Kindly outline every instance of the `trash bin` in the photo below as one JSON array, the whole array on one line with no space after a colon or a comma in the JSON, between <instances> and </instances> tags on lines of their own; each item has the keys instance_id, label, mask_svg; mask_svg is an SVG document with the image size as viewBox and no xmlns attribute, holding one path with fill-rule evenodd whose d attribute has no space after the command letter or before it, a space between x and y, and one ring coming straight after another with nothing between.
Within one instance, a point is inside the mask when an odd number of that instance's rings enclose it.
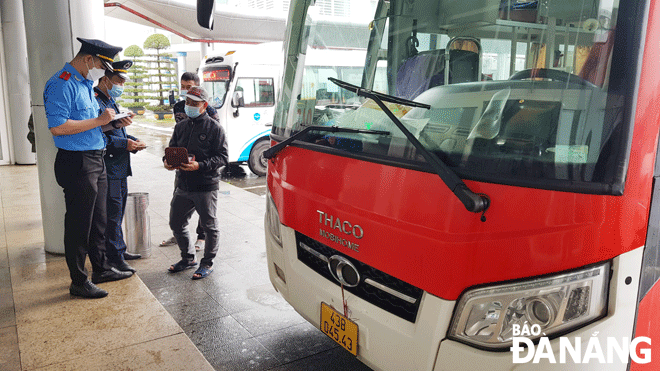
<instances>
[{"instance_id":1,"label":"trash bin","mask_svg":"<svg viewBox=\"0 0 660 371\"><path fill-rule=\"evenodd\" d=\"M148 193L128 193L124 219L124 235L127 248L127 252L135 254L141 254L143 258L149 257L151 252L151 244L150 221L147 209L148 207Z\"/></svg>"}]
</instances>

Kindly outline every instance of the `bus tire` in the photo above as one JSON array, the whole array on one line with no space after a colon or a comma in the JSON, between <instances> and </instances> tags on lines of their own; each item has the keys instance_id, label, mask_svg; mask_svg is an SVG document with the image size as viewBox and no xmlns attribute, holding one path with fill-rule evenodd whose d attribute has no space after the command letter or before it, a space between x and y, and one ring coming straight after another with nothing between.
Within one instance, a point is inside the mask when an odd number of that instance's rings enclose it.
<instances>
[{"instance_id":1,"label":"bus tire","mask_svg":"<svg viewBox=\"0 0 660 371\"><path fill-rule=\"evenodd\" d=\"M264 152L269 148L270 148L270 144L268 138L266 138L257 141L253 146L250 152L248 162L248 166L251 171L258 176L265 176L267 172L267 164L268 160L263 156Z\"/></svg>"}]
</instances>

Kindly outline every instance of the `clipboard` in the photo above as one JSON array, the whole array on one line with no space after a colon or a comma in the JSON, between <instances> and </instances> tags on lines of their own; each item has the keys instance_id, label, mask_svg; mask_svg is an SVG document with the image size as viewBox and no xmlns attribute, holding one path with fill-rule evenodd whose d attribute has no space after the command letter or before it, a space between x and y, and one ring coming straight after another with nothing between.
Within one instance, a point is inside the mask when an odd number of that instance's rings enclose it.
<instances>
[{"instance_id":1,"label":"clipboard","mask_svg":"<svg viewBox=\"0 0 660 371\"><path fill-rule=\"evenodd\" d=\"M165 150L165 158L168 164L169 165L176 168L180 167L182 164L186 164L189 162L189 158L187 150L185 147L166 147Z\"/></svg>"}]
</instances>

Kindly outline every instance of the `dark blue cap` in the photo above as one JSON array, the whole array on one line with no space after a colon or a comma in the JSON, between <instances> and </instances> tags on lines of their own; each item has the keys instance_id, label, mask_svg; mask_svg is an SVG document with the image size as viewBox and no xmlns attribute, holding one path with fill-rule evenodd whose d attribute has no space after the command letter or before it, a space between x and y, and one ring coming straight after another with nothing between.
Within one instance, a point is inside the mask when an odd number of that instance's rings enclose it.
<instances>
[{"instance_id":1,"label":"dark blue cap","mask_svg":"<svg viewBox=\"0 0 660 371\"><path fill-rule=\"evenodd\" d=\"M81 42L82 45L80 51L98 57L103 63L106 68L111 71L113 70L112 65L114 58L123 48L114 46L108 44L103 41L94 39L86 39L78 37L77 36L77 40Z\"/></svg>"},{"instance_id":2,"label":"dark blue cap","mask_svg":"<svg viewBox=\"0 0 660 371\"><path fill-rule=\"evenodd\" d=\"M111 75L117 75L124 79L124 80L128 80L129 78L128 73L128 69L132 67L133 63L131 60L124 60L115 62L111 63L112 69Z\"/></svg>"}]
</instances>

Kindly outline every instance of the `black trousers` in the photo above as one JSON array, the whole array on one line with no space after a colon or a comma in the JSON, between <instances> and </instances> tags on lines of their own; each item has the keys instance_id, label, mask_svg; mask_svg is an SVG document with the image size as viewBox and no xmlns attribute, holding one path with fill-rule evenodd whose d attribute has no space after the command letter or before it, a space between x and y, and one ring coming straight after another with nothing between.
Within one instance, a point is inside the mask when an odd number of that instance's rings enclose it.
<instances>
[{"instance_id":1,"label":"black trousers","mask_svg":"<svg viewBox=\"0 0 660 371\"><path fill-rule=\"evenodd\" d=\"M99 272L109 269L105 254L105 244L107 181L105 166L103 158L103 150L93 151L70 151L59 149L56 158L54 167L57 183L63 188L66 206L64 233L65 255L73 284L79 285L87 281L87 272L85 268L85 259L88 254L94 271Z\"/></svg>"},{"instance_id":2,"label":"black trousers","mask_svg":"<svg viewBox=\"0 0 660 371\"><path fill-rule=\"evenodd\" d=\"M124 260L123 255L127 247L124 238L122 228L122 223L126 205L128 192L127 187L127 177L120 179L108 179L107 208L106 244L106 255L108 260L112 263L118 263Z\"/></svg>"},{"instance_id":3,"label":"black trousers","mask_svg":"<svg viewBox=\"0 0 660 371\"><path fill-rule=\"evenodd\" d=\"M198 224L196 228L197 238L199 240L205 240L205 233L202 224L201 217L198 221Z\"/></svg>"},{"instance_id":4,"label":"black trousers","mask_svg":"<svg viewBox=\"0 0 660 371\"><path fill-rule=\"evenodd\" d=\"M182 259L188 262L193 262L196 257L196 253L194 245L190 240L189 232L187 227L191 216L194 211L198 213L205 232L204 256L200 264L209 267L213 265L213 260L216 256L219 249L219 225L217 221L217 200L218 190L201 192L192 192L186 191L176 188L170 205L169 224L180 250Z\"/></svg>"}]
</instances>

